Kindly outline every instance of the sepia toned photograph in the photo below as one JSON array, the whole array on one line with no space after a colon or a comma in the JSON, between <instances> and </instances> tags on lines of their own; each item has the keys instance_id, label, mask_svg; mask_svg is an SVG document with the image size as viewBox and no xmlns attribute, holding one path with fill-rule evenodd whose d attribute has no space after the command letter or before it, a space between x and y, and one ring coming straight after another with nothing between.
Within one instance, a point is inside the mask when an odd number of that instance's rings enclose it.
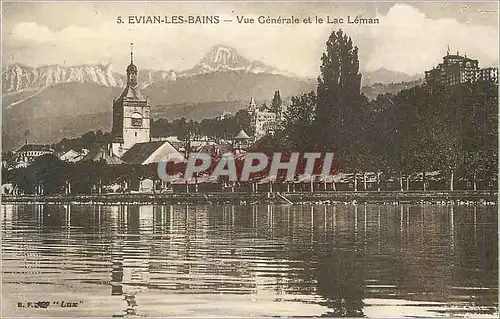
<instances>
[{"instance_id":1,"label":"sepia toned photograph","mask_svg":"<svg viewBox=\"0 0 500 319\"><path fill-rule=\"evenodd\" d=\"M425 317L498 318L498 170L498 136L499 2L267 1L172 1L168 2L110 1L2 1L1 229L1 318L122 317L126 318L373 317Z\"/></svg>"}]
</instances>

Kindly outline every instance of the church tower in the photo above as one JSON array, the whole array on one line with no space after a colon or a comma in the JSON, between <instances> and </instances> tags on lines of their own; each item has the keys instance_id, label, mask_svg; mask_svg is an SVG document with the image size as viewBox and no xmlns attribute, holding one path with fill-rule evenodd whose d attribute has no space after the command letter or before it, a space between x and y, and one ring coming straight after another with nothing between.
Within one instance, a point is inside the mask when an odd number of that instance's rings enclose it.
<instances>
[{"instance_id":1,"label":"church tower","mask_svg":"<svg viewBox=\"0 0 500 319\"><path fill-rule=\"evenodd\" d=\"M139 89L137 81L138 70L133 61L133 52L131 43L130 63L127 68L127 82L126 87L121 96L113 101L113 115L112 140L111 150L114 155L120 157L135 144L150 141L150 107L149 102L142 94Z\"/></svg>"}]
</instances>

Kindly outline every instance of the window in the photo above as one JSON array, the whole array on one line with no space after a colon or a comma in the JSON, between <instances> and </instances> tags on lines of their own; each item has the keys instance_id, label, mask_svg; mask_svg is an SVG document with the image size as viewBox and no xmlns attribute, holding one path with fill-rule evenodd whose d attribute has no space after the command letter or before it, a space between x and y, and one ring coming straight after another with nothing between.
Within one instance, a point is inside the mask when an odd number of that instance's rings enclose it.
<instances>
[{"instance_id":1,"label":"window","mask_svg":"<svg viewBox=\"0 0 500 319\"><path fill-rule=\"evenodd\" d=\"M138 127L142 126L142 115L140 113L136 112L137 113L133 113L131 117L131 125L134 127Z\"/></svg>"}]
</instances>

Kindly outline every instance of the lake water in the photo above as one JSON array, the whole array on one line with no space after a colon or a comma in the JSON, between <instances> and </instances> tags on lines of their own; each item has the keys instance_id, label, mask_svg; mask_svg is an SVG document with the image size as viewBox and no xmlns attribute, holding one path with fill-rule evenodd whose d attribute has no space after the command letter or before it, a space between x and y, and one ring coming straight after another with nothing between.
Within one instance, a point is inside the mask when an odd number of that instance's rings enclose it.
<instances>
[{"instance_id":1,"label":"lake water","mask_svg":"<svg viewBox=\"0 0 500 319\"><path fill-rule=\"evenodd\" d=\"M269 205L235 206L223 205L175 206L131 205L112 206L31 204L27 205L2 205L2 316L72 317L77 316L171 317L212 316L379 316L498 316L498 206L376 205L311 205L277 206Z\"/></svg>"}]
</instances>

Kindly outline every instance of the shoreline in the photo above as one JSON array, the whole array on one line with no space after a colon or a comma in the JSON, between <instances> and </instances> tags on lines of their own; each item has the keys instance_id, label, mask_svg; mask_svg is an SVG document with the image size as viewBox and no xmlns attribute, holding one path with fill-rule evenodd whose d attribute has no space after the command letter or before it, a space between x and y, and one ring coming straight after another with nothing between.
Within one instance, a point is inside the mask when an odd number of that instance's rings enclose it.
<instances>
[{"instance_id":1,"label":"shoreline","mask_svg":"<svg viewBox=\"0 0 500 319\"><path fill-rule=\"evenodd\" d=\"M179 204L187 203L192 204L240 204L238 205L267 203L276 204L304 204L308 203L315 204L352 204L367 203L390 204L416 204L420 203L431 204L479 204L498 205L498 192L494 190L488 191L482 190L480 191L394 191L357 191L328 191L306 192L258 192L254 193L242 192L171 193L135 193L117 194L113 193L85 195L48 195L44 196L26 195L17 196L11 195L2 195L2 203L13 204L40 203L66 204L70 203L79 204Z\"/></svg>"}]
</instances>

